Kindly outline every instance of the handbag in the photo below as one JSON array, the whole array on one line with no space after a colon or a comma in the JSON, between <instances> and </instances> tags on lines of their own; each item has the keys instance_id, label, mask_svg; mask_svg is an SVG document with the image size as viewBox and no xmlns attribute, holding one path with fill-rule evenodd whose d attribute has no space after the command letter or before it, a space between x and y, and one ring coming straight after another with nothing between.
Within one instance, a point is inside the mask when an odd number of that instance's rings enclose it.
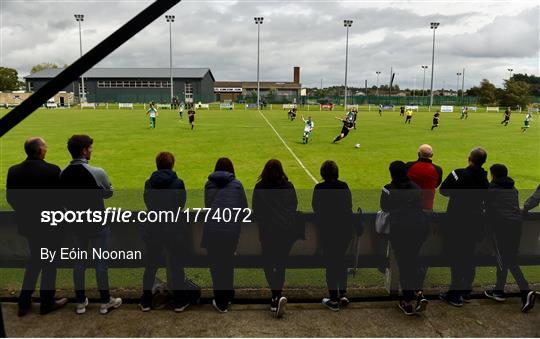
<instances>
[{"instance_id":1,"label":"handbag","mask_svg":"<svg viewBox=\"0 0 540 339\"><path fill-rule=\"evenodd\" d=\"M375 221L375 227L376 233L383 235L389 235L390 233L390 214L391 213L380 210L377 213Z\"/></svg>"}]
</instances>

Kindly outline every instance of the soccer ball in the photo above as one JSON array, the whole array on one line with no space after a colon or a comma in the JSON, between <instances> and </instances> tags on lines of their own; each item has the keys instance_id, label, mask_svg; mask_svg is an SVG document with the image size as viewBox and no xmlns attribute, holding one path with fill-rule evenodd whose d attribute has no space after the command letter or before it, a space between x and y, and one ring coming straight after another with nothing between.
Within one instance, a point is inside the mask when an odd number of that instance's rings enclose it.
<instances>
[{"instance_id":1,"label":"soccer ball","mask_svg":"<svg viewBox=\"0 0 540 339\"><path fill-rule=\"evenodd\" d=\"M361 146L360 142L359 144L358 142L357 145L356 143L354 147L356 148L360 148Z\"/></svg>"}]
</instances>

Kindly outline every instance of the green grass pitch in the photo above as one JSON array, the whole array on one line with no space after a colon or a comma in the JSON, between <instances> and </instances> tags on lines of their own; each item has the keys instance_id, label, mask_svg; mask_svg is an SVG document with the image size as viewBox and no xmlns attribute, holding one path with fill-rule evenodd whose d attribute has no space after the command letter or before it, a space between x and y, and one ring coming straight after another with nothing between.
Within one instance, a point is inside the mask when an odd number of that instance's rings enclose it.
<instances>
[{"instance_id":1,"label":"green grass pitch","mask_svg":"<svg viewBox=\"0 0 540 339\"><path fill-rule=\"evenodd\" d=\"M230 157L235 165L236 174L247 189L252 189L266 161L272 157L281 160L290 179L299 191L301 198L301 208L309 210L311 194L314 182L257 110L197 110L194 130L190 130L186 113L181 121L177 112L163 109L159 111L156 129L151 130L143 108L131 110L105 109L64 109L50 110L40 109L0 139L0 182L5 183L8 168L24 159L23 142L28 136L42 136L48 143L47 161L66 167L70 159L66 146L67 139L73 134L88 134L95 139L92 164L106 169L119 196L133 194L134 198L126 200L128 207L142 208L142 189L145 181L155 168L154 159L159 151L170 151L176 155L175 169L188 188L188 204L194 207L201 207L202 188L218 157ZM361 206L366 211L377 211L380 187L389 182L388 165L392 160L415 161L417 147L424 142L434 146L434 162L442 167L445 176L453 169L466 166L468 153L474 146L483 146L488 152L487 168L494 163L505 163L521 192L520 197L523 201L540 182L540 127L537 115L526 133L521 132L524 115L514 113L508 127L501 126L502 113L470 112L468 120L459 120L459 113L442 113L439 128L430 130L433 113L424 108L414 115L411 125L405 125L398 111L384 111L381 118L375 109L368 111L367 107L360 107L356 130L352 130L348 137L335 145L330 142L341 130L341 123L333 117L343 117L344 111L300 111L295 122L288 121L285 109L262 110L264 116L310 173L318 180L320 164L327 159L335 160L340 168L340 178L348 183L353 191L355 206ZM287 274L288 286L324 286L323 270L293 270ZM142 270L111 270L112 286L140 287ZM239 286L265 286L262 270L239 271L236 281ZM22 277L22 270L3 270L0 280L0 290L18 288ZM382 276L374 270L363 270L361 274L351 281L352 285L370 286L382 284ZM313 116L315 127L308 145L301 144L303 128L301 114ZM431 269L428 279L432 284L448 283L447 269ZM495 280L494 268L479 269L477 283L486 283ZM193 270L191 274L203 286L211 286L208 270ZM526 271L530 281L540 282L540 269L530 266ZM60 274L59 287L71 288L71 279L67 271ZM437 209L444 210L445 199L437 195ZM0 198L0 209L7 209L3 192ZM122 199L110 200L111 205L116 206ZM362 144L360 148L353 147L358 143ZM94 284L93 277L87 281Z\"/></svg>"},{"instance_id":2,"label":"green grass pitch","mask_svg":"<svg viewBox=\"0 0 540 339\"><path fill-rule=\"evenodd\" d=\"M22 144L28 136L42 136L48 143L47 161L66 167L70 159L66 146L67 139L74 133L85 133L95 138L92 164L106 169L115 189L119 192L111 204L123 205L122 196L132 195L126 207L143 208L140 190L155 167L154 158L159 151L170 151L176 155L175 169L192 193L187 203L201 208L200 192L217 159L223 156L231 158L235 166L236 174L247 190L253 188L266 161L272 157L281 160L290 179L300 192L302 209L309 209L309 201L314 182L257 110L197 110L194 130L190 130L186 115L181 121L176 111L161 109L157 121L157 128L151 130L144 110L92 109L63 109L51 110L39 109L0 140L0 182L5 182L8 167L25 159ZM354 191L355 203L367 211L377 211L380 187L389 182L388 164L394 160L415 161L417 147L424 142L434 147L434 162L442 167L445 176L453 169L467 166L467 154L474 146L483 146L488 152L487 168L494 163L505 163L520 190L522 200L540 183L540 127L536 118L527 132L522 133L520 129L524 115L514 114L508 127L501 126L502 113L471 113L468 120L459 120L459 113L442 113L439 127L431 131L432 113L424 109L414 115L411 125L405 125L398 111L384 111L382 118L378 115L377 110L360 107L356 130L351 130L348 137L335 145L330 142L341 130L341 123L333 117L344 115L343 111L300 111L295 122L288 121L285 109L263 110L264 116L304 166L318 181L321 162L328 159L335 160L340 168L340 176ZM308 145L301 144L303 128L301 114L313 116L315 127ZM436 209L444 209L445 199L438 195ZM358 143L362 144L360 148L353 147Z\"/></svg>"}]
</instances>

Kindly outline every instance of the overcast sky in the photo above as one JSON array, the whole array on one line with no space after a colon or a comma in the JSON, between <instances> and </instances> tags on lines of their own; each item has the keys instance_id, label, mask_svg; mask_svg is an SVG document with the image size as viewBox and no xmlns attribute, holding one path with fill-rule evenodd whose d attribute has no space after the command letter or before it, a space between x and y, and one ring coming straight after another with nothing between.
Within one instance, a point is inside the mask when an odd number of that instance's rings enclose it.
<instances>
[{"instance_id":1,"label":"overcast sky","mask_svg":"<svg viewBox=\"0 0 540 339\"><path fill-rule=\"evenodd\" d=\"M508 75L508 67L519 73L539 74L539 7L537 1L272 1L184 0L167 13L177 15L173 27L173 67L209 67L217 80L255 80L257 31L253 16L264 16L264 23L261 27L261 81L292 81L292 66L301 66L301 82L308 87L319 86L322 77L324 86L343 84L345 61L345 30L342 19L354 20L349 35L349 85L363 87L366 79L370 87L376 83L376 71L381 71L380 84L388 83L391 66L396 73L395 82L403 88L422 88L422 65L431 65L432 31L429 27L431 20L442 23L436 32L434 87L456 88L457 74L465 67L465 87L476 86L483 77L500 86ZM28 1L0 0L0 65L17 69L21 76L27 75L32 65L43 62L71 63L79 57L79 43L78 26L72 14L85 14L82 32L83 52L87 51L148 5L152 1ZM102 61L98 67L169 67L169 31L165 18L160 18ZM429 68L425 86L429 88Z\"/></svg>"}]
</instances>

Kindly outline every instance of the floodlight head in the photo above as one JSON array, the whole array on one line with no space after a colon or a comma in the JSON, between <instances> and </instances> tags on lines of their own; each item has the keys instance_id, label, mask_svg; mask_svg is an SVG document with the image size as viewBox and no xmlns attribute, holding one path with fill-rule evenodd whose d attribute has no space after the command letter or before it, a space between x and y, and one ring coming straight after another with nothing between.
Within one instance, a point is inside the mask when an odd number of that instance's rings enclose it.
<instances>
[{"instance_id":1,"label":"floodlight head","mask_svg":"<svg viewBox=\"0 0 540 339\"><path fill-rule=\"evenodd\" d=\"M427 65L423 65L421 66L423 69L427 69L429 67Z\"/></svg>"},{"instance_id":2,"label":"floodlight head","mask_svg":"<svg viewBox=\"0 0 540 339\"><path fill-rule=\"evenodd\" d=\"M78 21L84 21L84 15L80 14L75 14L74 16L77 22Z\"/></svg>"},{"instance_id":3,"label":"floodlight head","mask_svg":"<svg viewBox=\"0 0 540 339\"><path fill-rule=\"evenodd\" d=\"M353 22L352 20L344 20L344 27L351 27Z\"/></svg>"},{"instance_id":4,"label":"floodlight head","mask_svg":"<svg viewBox=\"0 0 540 339\"><path fill-rule=\"evenodd\" d=\"M508 67L508 71L511 72L514 70L510 68L509 69Z\"/></svg>"},{"instance_id":5,"label":"floodlight head","mask_svg":"<svg viewBox=\"0 0 540 339\"><path fill-rule=\"evenodd\" d=\"M457 74L457 76L461 76L461 74L463 73L459 72L455 74Z\"/></svg>"},{"instance_id":6,"label":"floodlight head","mask_svg":"<svg viewBox=\"0 0 540 339\"><path fill-rule=\"evenodd\" d=\"M173 15L165 15L167 23L168 22L174 22L175 18L175 16Z\"/></svg>"},{"instance_id":7,"label":"floodlight head","mask_svg":"<svg viewBox=\"0 0 540 339\"><path fill-rule=\"evenodd\" d=\"M255 24L261 24L263 23L263 19L265 18L262 17L255 17L254 20L255 20Z\"/></svg>"},{"instance_id":8,"label":"floodlight head","mask_svg":"<svg viewBox=\"0 0 540 339\"><path fill-rule=\"evenodd\" d=\"M431 22L430 24L430 28L433 29L437 29L437 27L441 24L437 22Z\"/></svg>"},{"instance_id":9,"label":"floodlight head","mask_svg":"<svg viewBox=\"0 0 540 339\"><path fill-rule=\"evenodd\" d=\"M381 72L380 71L376 71L376 74L380 74Z\"/></svg>"}]
</instances>

